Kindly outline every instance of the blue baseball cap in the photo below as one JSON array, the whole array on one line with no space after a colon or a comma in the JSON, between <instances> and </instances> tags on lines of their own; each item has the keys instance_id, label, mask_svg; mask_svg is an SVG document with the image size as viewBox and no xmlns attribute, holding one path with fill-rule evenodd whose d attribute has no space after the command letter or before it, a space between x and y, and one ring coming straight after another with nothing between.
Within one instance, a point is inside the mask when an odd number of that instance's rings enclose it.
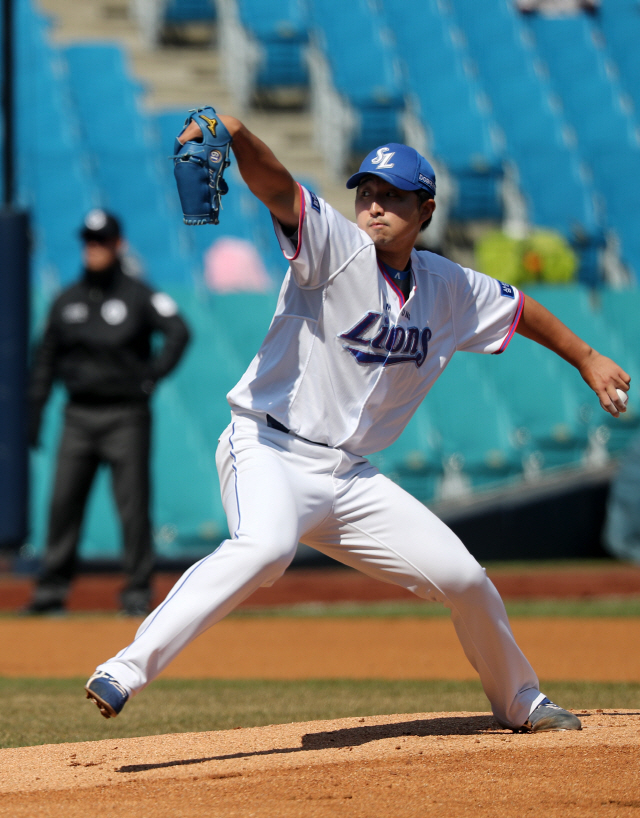
<instances>
[{"instance_id":1,"label":"blue baseball cap","mask_svg":"<svg viewBox=\"0 0 640 818\"><path fill-rule=\"evenodd\" d=\"M430 163L414 149L405 145L397 143L389 143L371 151L363 161L358 172L352 175L345 184L348 189L355 188L364 176L372 174L381 178L398 188L404 190L415 190L424 189L434 196L436 192L436 183L434 170Z\"/></svg>"}]
</instances>

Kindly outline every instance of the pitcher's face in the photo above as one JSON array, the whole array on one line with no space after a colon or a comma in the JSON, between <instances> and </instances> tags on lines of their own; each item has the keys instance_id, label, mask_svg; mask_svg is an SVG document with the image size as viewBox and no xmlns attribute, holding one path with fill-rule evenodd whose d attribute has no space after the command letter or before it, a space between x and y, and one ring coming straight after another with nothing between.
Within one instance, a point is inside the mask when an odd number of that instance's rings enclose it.
<instances>
[{"instance_id":1,"label":"pitcher's face","mask_svg":"<svg viewBox=\"0 0 640 818\"><path fill-rule=\"evenodd\" d=\"M356 218L357 225L370 236L377 249L393 250L395 246L404 246L407 242L414 243L423 222L431 216L435 208L435 201L430 199L421 203L415 191L405 191L376 176L372 175L364 178L358 186L355 200Z\"/></svg>"}]
</instances>

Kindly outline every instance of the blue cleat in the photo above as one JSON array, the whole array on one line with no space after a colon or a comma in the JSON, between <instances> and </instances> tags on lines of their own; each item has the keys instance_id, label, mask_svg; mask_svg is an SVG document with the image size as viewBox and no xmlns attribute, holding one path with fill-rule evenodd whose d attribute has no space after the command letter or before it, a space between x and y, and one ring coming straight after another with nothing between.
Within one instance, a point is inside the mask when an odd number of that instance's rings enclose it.
<instances>
[{"instance_id":1,"label":"blue cleat","mask_svg":"<svg viewBox=\"0 0 640 818\"><path fill-rule=\"evenodd\" d=\"M523 730L527 732L555 731L570 730L581 730L582 726L578 717L555 704L545 697L533 711L523 726Z\"/></svg>"},{"instance_id":2,"label":"blue cleat","mask_svg":"<svg viewBox=\"0 0 640 818\"><path fill-rule=\"evenodd\" d=\"M545 697L533 710L524 724L519 727L512 727L496 719L503 729L510 729L515 733L524 733L549 731L582 730L582 725L578 717L572 713L560 707Z\"/></svg>"},{"instance_id":3,"label":"blue cleat","mask_svg":"<svg viewBox=\"0 0 640 818\"><path fill-rule=\"evenodd\" d=\"M87 698L94 700L104 718L112 718L117 716L121 711L129 698L129 694L121 684L115 679L104 671L97 671L88 681L85 687Z\"/></svg>"}]
</instances>

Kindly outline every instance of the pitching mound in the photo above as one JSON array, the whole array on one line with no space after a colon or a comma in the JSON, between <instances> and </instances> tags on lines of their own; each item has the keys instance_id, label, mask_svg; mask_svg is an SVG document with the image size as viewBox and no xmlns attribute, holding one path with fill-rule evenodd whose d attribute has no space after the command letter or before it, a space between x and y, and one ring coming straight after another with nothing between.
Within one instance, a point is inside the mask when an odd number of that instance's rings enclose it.
<instances>
[{"instance_id":1,"label":"pitching mound","mask_svg":"<svg viewBox=\"0 0 640 818\"><path fill-rule=\"evenodd\" d=\"M625 711L581 711L584 731L517 735L496 728L490 715L473 713L438 713L382 716L273 726L258 728L1 750L0 815L81 818L92 815L188 818L192 816L283 818L290 816L347 816L355 818L383 815L405 818L477 816L604 816L633 815L640 806L637 765L640 713Z\"/></svg>"}]
</instances>

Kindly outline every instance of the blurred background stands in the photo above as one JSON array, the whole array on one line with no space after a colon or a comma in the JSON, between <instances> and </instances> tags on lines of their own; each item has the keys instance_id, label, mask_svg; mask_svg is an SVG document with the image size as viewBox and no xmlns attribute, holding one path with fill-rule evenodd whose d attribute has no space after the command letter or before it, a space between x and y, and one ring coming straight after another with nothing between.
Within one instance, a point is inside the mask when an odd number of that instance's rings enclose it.
<instances>
[{"instance_id":1,"label":"blurred background stands","mask_svg":"<svg viewBox=\"0 0 640 818\"><path fill-rule=\"evenodd\" d=\"M204 554L226 534L214 465L215 445L229 417L224 396L241 375L268 328L284 269L268 213L253 198L232 166L220 227L196 229L182 225L169 157L187 109L208 103L243 116L300 179L351 218L353 194L344 190L344 175L373 147L390 140L407 141L433 159L438 175L438 215L425 237L426 245L531 292L595 347L615 357L634 375L640 358L638 332L640 248L633 224L638 141L640 11L635 0L608 0L598 15L561 18L520 14L509 0L436 0L307 0L167 0L90 0L80 5L70 0L18 0L18 120L48 123L24 129L17 154L20 201L33 213L33 326L37 333L52 294L76 275L80 260L72 237L88 207L101 205L116 211L129 226L129 268L175 296L195 333L183 367L158 390L155 516L161 558L182 561ZM516 336L512 350L500 357L457 355L396 444L371 459L423 502L442 505L541 485L564 474L605 473L636 432L640 401L634 384L628 412L617 422L604 415L577 375L546 351ZM92 501L82 554L88 559L112 560L117 541L108 493L102 489ZM44 449L34 456L33 549L40 549L58 412L49 409ZM474 401L457 399L461 382ZM238 278L244 260L256 269ZM239 293L227 292L235 276Z\"/></svg>"}]
</instances>

